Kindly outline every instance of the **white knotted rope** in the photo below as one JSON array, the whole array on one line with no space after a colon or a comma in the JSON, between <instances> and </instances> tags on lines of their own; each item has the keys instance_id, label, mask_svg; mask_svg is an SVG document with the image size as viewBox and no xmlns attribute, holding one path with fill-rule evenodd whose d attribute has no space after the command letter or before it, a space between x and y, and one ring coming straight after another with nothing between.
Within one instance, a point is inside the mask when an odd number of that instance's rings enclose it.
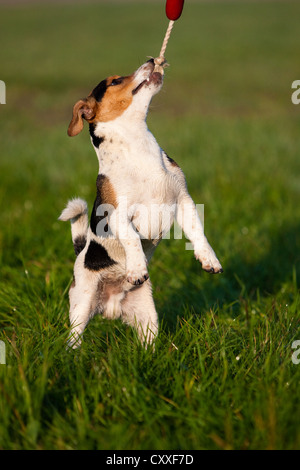
<instances>
[{"instance_id":1,"label":"white knotted rope","mask_svg":"<svg viewBox=\"0 0 300 470\"><path fill-rule=\"evenodd\" d=\"M163 73L163 68L167 66L168 64L166 63L165 56L166 47L170 37L175 21L171 20L170 20L165 36L163 42L160 53L158 57L154 59L155 67L154 72L156 71L161 73L162 75Z\"/></svg>"}]
</instances>

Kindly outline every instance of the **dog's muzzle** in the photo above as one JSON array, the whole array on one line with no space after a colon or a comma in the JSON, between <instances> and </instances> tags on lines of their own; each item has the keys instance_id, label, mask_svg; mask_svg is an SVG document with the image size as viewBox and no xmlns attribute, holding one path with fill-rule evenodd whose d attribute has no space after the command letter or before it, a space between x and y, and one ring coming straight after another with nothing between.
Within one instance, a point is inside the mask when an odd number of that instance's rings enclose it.
<instances>
[{"instance_id":1,"label":"dog's muzzle","mask_svg":"<svg viewBox=\"0 0 300 470\"><path fill-rule=\"evenodd\" d=\"M137 93L141 88L149 86L151 84L155 84L153 85L159 86L162 84L163 76L160 72L154 71L155 69L154 59L150 59L137 70L135 74L138 80L140 76L141 77L141 81L138 85L132 92L133 95Z\"/></svg>"}]
</instances>

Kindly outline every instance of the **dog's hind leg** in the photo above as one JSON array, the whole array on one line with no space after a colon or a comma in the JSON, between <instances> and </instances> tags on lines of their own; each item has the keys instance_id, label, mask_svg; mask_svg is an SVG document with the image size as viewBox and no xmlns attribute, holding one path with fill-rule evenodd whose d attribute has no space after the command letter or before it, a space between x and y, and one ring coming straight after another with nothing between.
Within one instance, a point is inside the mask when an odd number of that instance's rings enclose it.
<instances>
[{"instance_id":1,"label":"dog's hind leg","mask_svg":"<svg viewBox=\"0 0 300 470\"><path fill-rule=\"evenodd\" d=\"M135 287L127 293L125 299L121 302L122 314L122 320L128 324L136 328L140 339L146 346L152 343L156 338L158 331L158 316L155 307L152 295L152 290L149 278L144 284Z\"/></svg>"},{"instance_id":2,"label":"dog's hind leg","mask_svg":"<svg viewBox=\"0 0 300 470\"><path fill-rule=\"evenodd\" d=\"M70 307L70 314L69 314L71 329L68 341L68 345L73 348L76 348L80 346L83 332L90 319L91 319L95 311L95 299L98 283L98 279L95 274L93 276L85 269L81 269L80 276L75 275L75 279L69 291Z\"/></svg>"}]
</instances>

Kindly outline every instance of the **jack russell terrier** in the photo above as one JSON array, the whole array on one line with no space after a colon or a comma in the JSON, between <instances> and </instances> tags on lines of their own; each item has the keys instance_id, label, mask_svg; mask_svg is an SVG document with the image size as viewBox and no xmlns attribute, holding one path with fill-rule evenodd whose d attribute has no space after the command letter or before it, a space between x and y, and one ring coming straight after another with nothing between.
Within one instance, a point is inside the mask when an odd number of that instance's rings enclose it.
<instances>
[{"instance_id":1,"label":"jack russell terrier","mask_svg":"<svg viewBox=\"0 0 300 470\"><path fill-rule=\"evenodd\" d=\"M195 205L188 192L184 174L180 168L160 147L147 127L146 118L152 97L160 91L163 81L163 68L156 66L151 58L130 76L112 76L100 82L86 98L80 100L74 105L73 116L68 129L68 136L75 136L81 132L85 119L89 124L90 137L99 161L99 172L96 182L96 196L89 224L87 203L79 198L70 200L58 219L65 221L70 220L73 244L77 256L74 267L74 279L69 291L71 330L68 344L74 348L80 345L82 334L89 320L98 312L107 318L120 318L129 325L136 327L140 339L146 346L154 340L158 331L158 316L155 308L147 266L158 244L171 227L175 218L188 239L192 242L196 259L200 261L204 270L211 273L223 273L221 265L206 238Z\"/></svg>"}]
</instances>

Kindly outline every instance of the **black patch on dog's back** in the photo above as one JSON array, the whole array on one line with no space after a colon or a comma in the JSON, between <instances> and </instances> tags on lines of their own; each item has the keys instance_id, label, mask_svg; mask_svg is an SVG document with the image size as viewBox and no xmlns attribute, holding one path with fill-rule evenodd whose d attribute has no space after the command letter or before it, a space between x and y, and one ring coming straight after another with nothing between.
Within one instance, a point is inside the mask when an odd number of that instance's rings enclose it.
<instances>
[{"instance_id":1,"label":"black patch on dog's back","mask_svg":"<svg viewBox=\"0 0 300 470\"><path fill-rule=\"evenodd\" d=\"M96 199L95 199L91 215L90 224L91 229L94 234L97 234L96 231L97 226L100 221L105 217L103 216L96 216L97 208L103 203L101 195L101 190L100 190L102 182L105 180L105 176L100 174L97 177L96 185L97 187Z\"/></svg>"},{"instance_id":2,"label":"black patch on dog's back","mask_svg":"<svg viewBox=\"0 0 300 470\"><path fill-rule=\"evenodd\" d=\"M92 140L94 146L98 148L99 148L100 144L104 141L104 138L103 137L99 137L95 135L95 124L91 123L89 125L89 130Z\"/></svg>"},{"instance_id":3,"label":"black patch on dog's back","mask_svg":"<svg viewBox=\"0 0 300 470\"><path fill-rule=\"evenodd\" d=\"M165 153L167 152L164 152L169 162L172 166L174 166L178 167L179 165L170 157Z\"/></svg>"},{"instance_id":4,"label":"black patch on dog's back","mask_svg":"<svg viewBox=\"0 0 300 470\"><path fill-rule=\"evenodd\" d=\"M95 235L100 235L98 234L97 233L97 225L104 219L108 216L108 212L106 210L103 215L97 215L97 208L103 204L106 204L106 201L102 199L101 191L101 187L107 177L103 174L99 174L97 177L96 184L97 189L96 198L93 207L90 220L90 227L92 231ZM106 235L110 235L110 230L108 225L107 223L104 227L104 231Z\"/></svg>"},{"instance_id":5,"label":"black patch on dog's back","mask_svg":"<svg viewBox=\"0 0 300 470\"><path fill-rule=\"evenodd\" d=\"M98 271L106 268L116 264L116 261L110 258L108 254L106 249L100 244L91 239L91 241L85 256L84 266L88 269L94 271Z\"/></svg>"},{"instance_id":6,"label":"black patch on dog's back","mask_svg":"<svg viewBox=\"0 0 300 470\"><path fill-rule=\"evenodd\" d=\"M84 248L86 244L86 237L81 235L76 237L73 243L75 254L77 257L79 254Z\"/></svg>"},{"instance_id":7,"label":"black patch on dog's back","mask_svg":"<svg viewBox=\"0 0 300 470\"><path fill-rule=\"evenodd\" d=\"M92 96L97 100L95 101L100 102L102 99L104 95L107 88L107 83L106 79L102 81L92 90L91 95Z\"/></svg>"},{"instance_id":8,"label":"black patch on dog's back","mask_svg":"<svg viewBox=\"0 0 300 470\"><path fill-rule=\"evenodd\" d=\"M96 199L95 199L91 215L90 221L90 225L92 232L96 235L97 235L96 230L98 223L103 219L103 215L102 217L96 215L97 209L98 207L101 203L101 198L99 194L97 193Z\"/></svg>"}]
</instances>

